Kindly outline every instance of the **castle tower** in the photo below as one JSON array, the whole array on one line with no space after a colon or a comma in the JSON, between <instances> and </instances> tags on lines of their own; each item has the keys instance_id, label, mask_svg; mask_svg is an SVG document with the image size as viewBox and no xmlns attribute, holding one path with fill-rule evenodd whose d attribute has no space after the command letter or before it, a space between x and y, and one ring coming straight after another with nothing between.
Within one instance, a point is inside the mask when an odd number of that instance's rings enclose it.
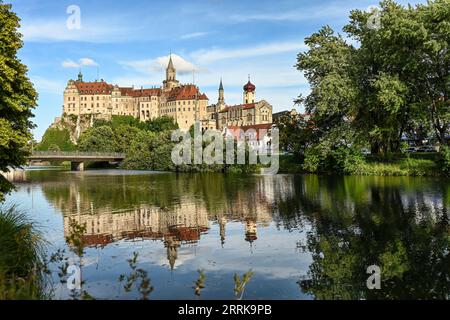
<instances>
[{"instance_id":1,"label":"castle tower","mask_svg":"<svg viewBox=\"0 0 450 320\"><path fill-rule=\"evenodd\" d=\"M169 237L165 239L165 243L167 251L167 257L171 270L173 270L178 256L178 249L180 246L180 242L172 236L169 236Z\"/></svg>"},{"instance_id":2,"label":"castle tower","mask_svg":"<svg viewBox=\"0 0 450 320\"><path fill-rule=\"evenodd\" d=\"M166 69L166 80L163 81L164 87L164 89L168 89L169 90L175 87L178 87L179 85L179 81L176 80L176 70L173 63L172 58L172 57L170 54L168 65Z\"/></svg>"},{"instance_id":3,"label":"castle tower","mask_svg":"<svg viewBox=\"0 0 450 320\"><path fill-rule=\"evenodd\" d=\"M166 79L167 81L171 81L176 80L176 70L173 64L172 58L170 54L170 56L168 66L166 70Z\"/></svg>"},{"instance_id":4,"label":"castle tower","mask_svg":"<svg viewBox=\"0 0 450 320\"><path fill-rule=\"evenodd\" d=\"M248 83L243 87L244 91L243 98L243 103L246 104L251 104L255 102L255 92L256 88L255 85L250 82L250 74L248 77Z\"/></svg>"},{"instance_id":5,"label":"castle tower","mask_svg":"<svg viewBox=\"0 0 450 320\"><path fill-rule=\"evenodd\" d=\"M253 243L256 239L257 241L257 227L256 222L254 219L250 219L250 218L246 220L245 229L245 240L251 243Z\"/></svg>"},{"instance_id":6,"label":"castle tower","mask_svg":"<svg viewBox=\"0 0 450 320\"><path fill-rule=\"evenodd\" d=\"M79 82L83 82L83 76L81 70L79 72L77 81Z\"/></svg>"},{"instance_id":7,"label":"castle tower","mask_svg":"<svg viewBox=\"0 0 450 320\"><path fill-rule=\"evenodd\" d=\"M225 106L224 90L222 80L222 78L221 77L219 88L218 105L221 106Z\"/></svg>"},{"instance_id":8,"label":"castle tower","mask_svg":"<svg viewBox=\"0 0 450 320\"><path fill-rule=\"evenodd\" d=\"M222 248L225 242L225 239L226 233L225 229L227 221L225 217L222 217L219 221L219 226L220 236L221 244Z\"/></svg>"}]
</instances>

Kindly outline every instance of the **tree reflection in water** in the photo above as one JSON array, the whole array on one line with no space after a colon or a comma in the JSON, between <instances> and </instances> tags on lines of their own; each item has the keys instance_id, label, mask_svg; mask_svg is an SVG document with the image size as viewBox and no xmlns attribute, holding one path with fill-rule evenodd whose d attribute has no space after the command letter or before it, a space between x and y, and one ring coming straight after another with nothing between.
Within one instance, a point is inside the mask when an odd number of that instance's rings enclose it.
<instances>
[{"instance_id":1,"label":"tree reflection in water","mask_svg":"<svg viewBox=\"0 0 450 320\"><path fill-rule=\"evenodd\" d=\"M448 299L450 292L449 220L448 205L449 186L442 189L443 194L427 195L424 188L407 193L419 181L410 179L368 178L349 177L337 179L312 176L306 178L297 191L299 211L305 213L314 225L314 230L308 233L307 247L314 259L308 270L308 278L298 281L302 290L318 299ZM365 272L370 265L378 265L381 269L381 290L369 290L365 282L370 275ZM431 183L425 179L422 183Z\"/></svg>"},{"instance_id":2,"label":"tree reflection in water","mask_svg":"<svg viewBox=\"0 0 450 320\"><path fill-rule=\"evenodd\" d=\"M443 179L403 177L321 177L313 175L299 176L292 175L236 177L217 174L114 175L98 178L89 174L71 175L66 173L32 172L30 179L41 186L45 197L67 217L81 217L81 222L88 218L88 231L97 244L101 239L105 245L116 240L133 236L163 238L169 264L173 268L181 242L187 239L199 240L213 223L218 225L217 246L226 244L226 223L239 220L243 225L245 240L259 244L259 250L270 257L277 245L292 247L292 243L279 243L264 247L265 237L278 231L308 231L305 243L299 243L297 248L303 248L312 260L307 270L298 268L298 274L308 274L298 281L298 276L288 281L297 281L302 292L316 299L448 299L450 292L449 227L450 181ZM377 264L381 269L381 290L369 290L366 285L367 267ZM242 260L248 257L248 252L236 247L235 255ZM277 232L277 237L283 242L288 232ZM260 275L256 264L254 284ZM257 235L256 227L268 230ZM299 260L285 258L289 264Z\"/></svg>"}]
</instances>

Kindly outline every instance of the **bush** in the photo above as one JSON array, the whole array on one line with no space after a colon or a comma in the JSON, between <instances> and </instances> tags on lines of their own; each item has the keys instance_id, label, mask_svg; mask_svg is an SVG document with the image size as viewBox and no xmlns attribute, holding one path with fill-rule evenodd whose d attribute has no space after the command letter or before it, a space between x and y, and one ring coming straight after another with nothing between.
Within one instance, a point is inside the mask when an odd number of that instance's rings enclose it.
<instances>
[{"instance_id":1,"label":"bush","mask_svg":"<svg viewBox=\"0 0 450 320\"><path fill-rule=\"evenodd\" d=\"M299 158L294 155L280 155L279 159L280 167L279 172L282 173L302 173L304 172L302 164L302 162Z\"/></svg>"},{"instance_id":2,"label":"bush","mask_svg":"<svg viewBox=\"0 0 450 320\"><path fill-rule=\"evenodd\" d=\"M361 167L365 162L363 156L357 147L351 147L342 145L337 147L334 147L328 150L323 150L320 145L319 145L306 149L305 156L303 165L303 169L308 172L325 173L350 174L359 174Z\"/></svg>"},{"instance_id":3,"label":"bush","mask_svg":"<svg viewBox=\"0 0 450 320\"><path fill-rule=\"evenodd\" d=\"M37 299L43 296L43 242L41 234L27 217L22 213L12 207L5 209L0 208L0 299Z\"/></svg>"},{"instance_id":4,"label":"bush","mask_svg":"<svg viewBox=\"0 0 450 320\"><path fill-rule=\"evenodd\" d=\"M450 147L446 146L442 146L440 150L438 157L437 164L440 171L445 175L450 176Z\"/></svg>"}]
</instances>

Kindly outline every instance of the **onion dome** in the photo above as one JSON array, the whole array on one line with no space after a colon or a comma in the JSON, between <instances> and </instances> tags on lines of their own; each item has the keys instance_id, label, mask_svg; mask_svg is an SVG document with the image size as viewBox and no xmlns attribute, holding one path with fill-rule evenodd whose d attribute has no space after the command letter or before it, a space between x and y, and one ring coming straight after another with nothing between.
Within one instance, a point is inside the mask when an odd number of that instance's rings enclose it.
<instances>
[{"instance_id":1,"label":"onion dome","mask_svg":"<svg viewBox=\"0 0 450 320\"><path fill-rule=\"evenodd\" d=\"M256 88L255 85L250 82L250 77L249 75L249 79L247 83L243 88L245 92L254 92Z\"/></svg>"}]
</instances>

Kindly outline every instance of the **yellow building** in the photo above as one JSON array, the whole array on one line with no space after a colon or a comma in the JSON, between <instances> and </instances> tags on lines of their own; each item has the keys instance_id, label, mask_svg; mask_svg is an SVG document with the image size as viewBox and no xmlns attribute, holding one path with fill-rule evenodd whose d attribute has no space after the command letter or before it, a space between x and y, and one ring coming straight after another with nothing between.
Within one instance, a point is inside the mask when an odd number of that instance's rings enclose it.
<instances>
[{"instance_id":1,"label":"yellow building","mask_svg":"<svg viewBox=\"0 0 450 320\"><path fill-rule=\"evenodd\" d=\"M169 116L173 118L182 130L187 130L197 121L201 123L203 129L217 129L222 130L228 126L247 126L272 123L272 106L264 100L258 102L255 97L256 87L250 81L244 86L243 105L226 106L223 84L220 80L218 102L214 105L208 106L208 98L195 84L181 84L176 78L176 70L170 57L166 72L166 78L160 88L137 89L133 87L120 87L116 85L109 84L103 80L92 82L85 82L80 71L77 80L69 80L64 93L63 113L67 115L89 115L93 118L103 118L115 115L132 116L144 121L150 120L163 116Z\"/></svg>"},{"instance_id":2,"label":"yellow building","mask_svg":"<svg viewBox=\"0 0 450 320\"><path fill-rule=\"evenodd\" d=\"M245 127L266 124L272 124L272 107L266 100L256 101L256 86L252 82L251 84L250 78L243 88L243 104L228 106L225 102L222 80L219 87L219 95L218 104L208 107L208 111L211 118L215 117L217 122L217 129L222 130L226 127Z\"/></svg>"},{"instance_id":3,"label":"yellow building","mask_svg":"<svg viewBox=\"0 0 450 320\"><path fill-rule=\"evenodd\" d=\"M132 87L120 87L116 85L109 84L103 80L92 82L85 82L80 71L77 80L69 80L64 93L63 113L69 115L90 115L94 117L100 117L118 115L134 116L142 121L147 121L165 115L173 117L181 129L186 130L197 121L203 120L206 116L206 108L208 104L208 97L200 91L198 87L192 84L180 84L176 77L176 70L170 57L166 73L166 78L163 82L163 86L159 88L139 89Z\"/></svg>"}]
</instances>

